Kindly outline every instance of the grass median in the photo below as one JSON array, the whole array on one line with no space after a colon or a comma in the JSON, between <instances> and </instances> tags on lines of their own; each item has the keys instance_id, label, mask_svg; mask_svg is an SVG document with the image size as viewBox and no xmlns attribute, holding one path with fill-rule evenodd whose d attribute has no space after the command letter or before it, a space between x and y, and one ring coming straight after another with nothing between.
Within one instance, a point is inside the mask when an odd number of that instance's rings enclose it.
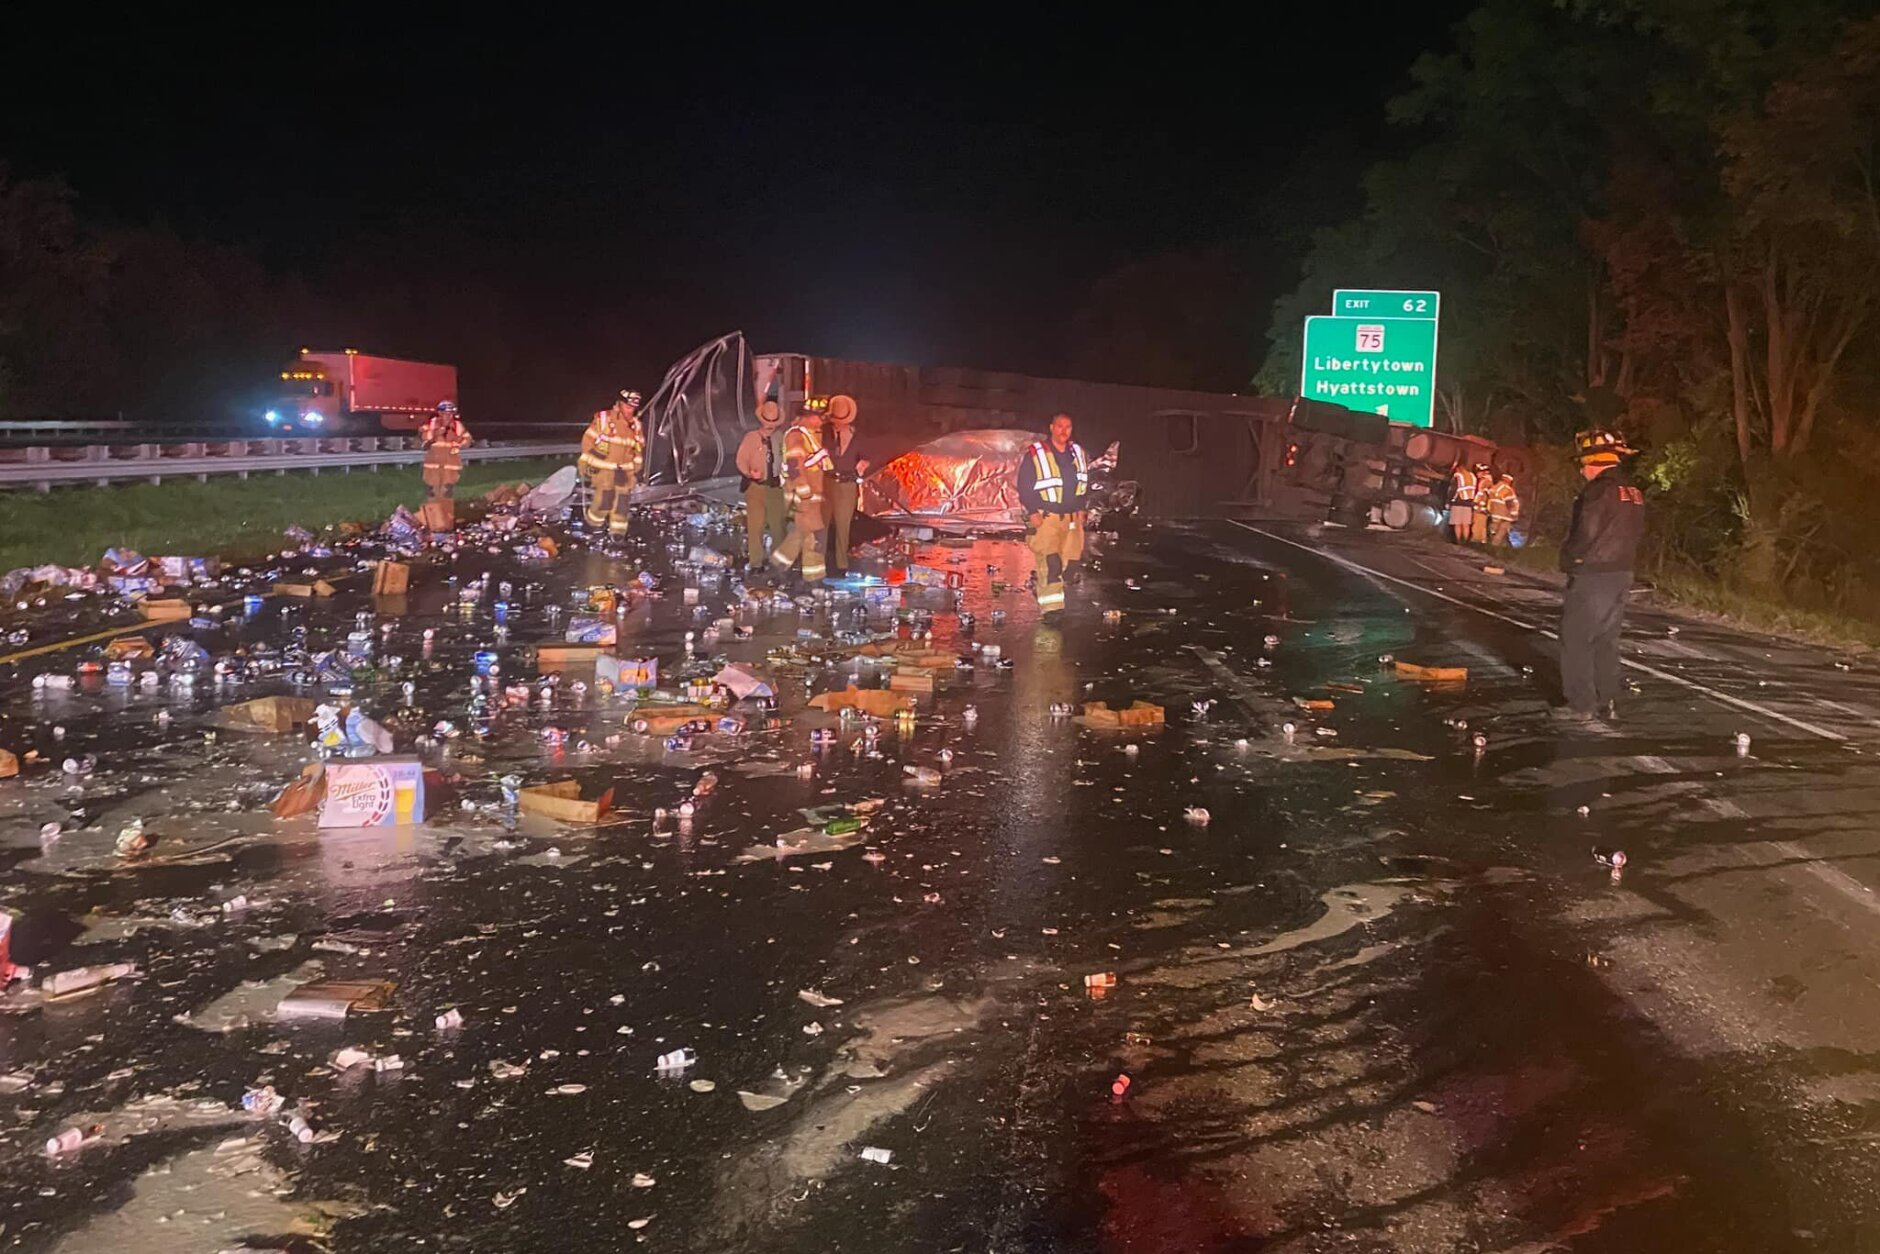
<instances>
[{"instance_id":1,"label":"grass median","mask_svg":"<svg viewBox=\"0 0 1880 1254\"><path fill-rule=\"evenodd\" d=\"M1714 576L1673 566L1662 565L1638 571L1638 578L1651 586L1653 597L1668 608L1731 626L1835 648L1880 646L1880 624L1844 614L1801 608L1781 600L1730 586ZM1558 545L1538 539L1519 549L1498 549L1488 560L1532 570L1558 572Z\"/></svg>"},{"instance_id":2,"label":"grass median","mask_svg":"<svg viewBox=\"0 0 1880 1254\"><path fill-rule=\"evenodd\" d=\"M60 487L50 493L0 492L0 571L43 564L90 565L109 547L125 546L147 555L257 555L279 547L283 530L294 523L312 530L350 520L378 522L401 503L415 510L426 495L418 466L389 466L378 469L355 468L350 474L328 469L319 473L257 474L246 480L233 477L115 485ZM570 459L541 458L468 463L456 491L462 501L505 483L538 483Z\"/></svg>"}]
</instances>

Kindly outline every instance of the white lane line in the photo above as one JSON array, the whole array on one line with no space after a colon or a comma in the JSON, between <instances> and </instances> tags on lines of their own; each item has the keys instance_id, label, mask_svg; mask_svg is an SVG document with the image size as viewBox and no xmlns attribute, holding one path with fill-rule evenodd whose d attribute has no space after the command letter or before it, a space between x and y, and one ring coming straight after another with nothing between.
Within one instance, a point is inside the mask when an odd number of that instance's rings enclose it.
<instances>
[{"instance_id":1,"label":"white lane line","mask_svg":"<svg viewBox=\"0 0 1880 1254\"><path fill-rule=\"evenodd\" d=\"M1816 703L1862 720L1876 726L1880 726L1880 718L1873 717L1872 712L1825 698L1814 697Z\"/></svg>"},{"instance_id":2,"label":"white lane line","mask_svg":"<svg viewBox=\"0 0 1880 1254\"><path fill-rule=\"evenodd\" d=\"M1258 702L1258 694L1249 689L1245 682L1239 675L1226 665L1219 655L1197 644L1190 644L1189 648L1221 683L1228 687L1247 714L1257 719L1261 717Z\"/></svg>"},{"instance_id":3,"label":"white lane line","mask_svg":"<svg viewBox=\"0 0 1880 1254\"><path fill-rule=\"evenodd\" d=\"M1317 548L1236 520L1228 519L1231 524L1267 538L1299 549L1368 576L1389 581L1463 608L1557 640L1557 632L1530 624L1488 608L1365 566L1322 548ZM1753 713L1833 742L1842 743L1849 739L1844 735L1636 660L1622 657L1622 665L1653 677L1691 690L1720 703Z\"/></svg>"}]
</instances>

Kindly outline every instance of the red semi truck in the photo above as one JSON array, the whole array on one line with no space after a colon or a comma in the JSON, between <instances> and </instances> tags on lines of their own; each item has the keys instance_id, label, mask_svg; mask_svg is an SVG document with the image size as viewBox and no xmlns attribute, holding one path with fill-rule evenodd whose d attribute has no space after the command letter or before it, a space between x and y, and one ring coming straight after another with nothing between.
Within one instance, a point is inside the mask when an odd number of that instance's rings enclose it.
<instances>
[{"instance_id":1,"label":"red semi truck","mask_svg":"<svg viewBox=\"0 0 1880 1254\"><path fill-rule=\"evenodd\" d=\"M279 387L264 409L264 421L275 432L328 433L357 433L377 431L415 431L444 400L459 400L455 366L368 355L353 349L321 351L302 348L297 358L280 371Z\"/></svg>"}]
</instances>

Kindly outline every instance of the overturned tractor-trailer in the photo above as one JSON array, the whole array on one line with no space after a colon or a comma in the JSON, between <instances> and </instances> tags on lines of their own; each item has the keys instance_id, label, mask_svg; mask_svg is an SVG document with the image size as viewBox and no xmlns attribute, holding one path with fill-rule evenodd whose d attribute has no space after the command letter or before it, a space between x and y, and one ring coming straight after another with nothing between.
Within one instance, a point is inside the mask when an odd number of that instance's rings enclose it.
<instances>
[{"instance_id":1,"label":"overturned tractor-trailer","mask_svg":"<svg viewBox=\"0 0 1880 1254\"><path fill-rule=\"evenodd\" d=\"M944 436L1019 431L1043 432L1054 413L1071 414L1077 438L1094 457L1117 445L1115 478L1135 483L1137 509L1153 517L1234 516L1375 521L1397 529L1436 525L1444 508L1447 479L1454 464L1484 462L1522 477L1527 463L1520 450L1500 447L1479 437L1450 435L1319 402L1036 377L994 371L860 362L801 354L755 355L755 394L792 412L806 397L847 394L859 404L860 424L881 464Z\"/></svg>"}]
</instances>

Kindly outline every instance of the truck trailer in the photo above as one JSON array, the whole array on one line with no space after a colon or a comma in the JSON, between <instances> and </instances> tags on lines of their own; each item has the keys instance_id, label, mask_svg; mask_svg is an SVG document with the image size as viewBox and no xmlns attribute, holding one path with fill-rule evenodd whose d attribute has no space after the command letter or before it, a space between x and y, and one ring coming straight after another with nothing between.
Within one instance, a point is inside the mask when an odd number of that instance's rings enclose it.
<instances>
[{"instance_id":1,"label":"truck trailer","mask_svg":"<svg viewBox=\"0 0 1880 1254\"><path fill-rule=\"evenodd\" d=\"M280 373L279 385L264 409L263 420L273 432L338 433L404 432L417 430L443 401L458 402L456 370L454 366L371 355L352 349L325 351L304 348Z\"/></svg>"}]
</instances>

